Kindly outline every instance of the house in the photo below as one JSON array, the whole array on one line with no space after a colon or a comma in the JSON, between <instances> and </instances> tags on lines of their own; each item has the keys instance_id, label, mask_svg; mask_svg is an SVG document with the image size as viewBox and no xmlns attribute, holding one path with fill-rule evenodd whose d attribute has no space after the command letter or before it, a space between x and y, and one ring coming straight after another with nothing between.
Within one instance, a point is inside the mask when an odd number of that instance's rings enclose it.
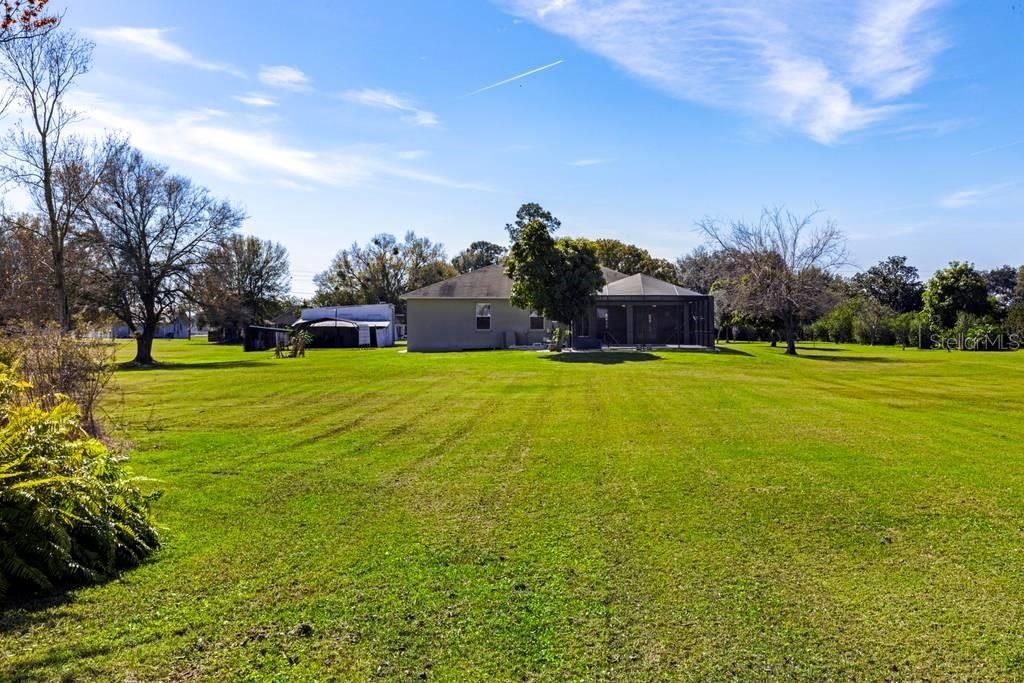
<instances>
[{"instance_id":1,"label":"house","mask_svg":"<svg viewBox=\"0 0 1024 683\"><path fill-rule=\"evenodd\" d=\"M407 293L404 298L407 304L408 346L409 351L438 351L507 348L542 343L549 335L553 322L535 313L514 307L509 300L512 284L501 265L492 265ZM714 307L713 298L643 274L628 275L602 267L606 285L595 295L593 303L586 313L573 323L573 345L578 348L643 345L712 347L714 343Z\"/></svg>"},{"instance_id":2,"label":"house","mask_svg":"<svg viewBox=\"0 0 1024 683\"><path fill-rule=\"evenodd\" d=\"M185 316L181 316L176 319L161 325L156 330L155 338L162 339L191 339L191 328L190 321ZM111 337L117 339L125 339L132 338L133 335L129 327L123 323L116 323L111 330Z\"/></svg>"},{"instance_id":3,"label":"house","mask_svg":"<svg viewBox=\"0 0 1024 683\"><path fill-rule=\"evenodd\" d=\"M385 347L394 345L396 326L396 319L394 305L386 303L378 304L312 308L302 310L301 317L291 325L294 329L307 331L313 338L311 346L316 347L342 348L353 347Z\"/></svg>"}]
</instances>

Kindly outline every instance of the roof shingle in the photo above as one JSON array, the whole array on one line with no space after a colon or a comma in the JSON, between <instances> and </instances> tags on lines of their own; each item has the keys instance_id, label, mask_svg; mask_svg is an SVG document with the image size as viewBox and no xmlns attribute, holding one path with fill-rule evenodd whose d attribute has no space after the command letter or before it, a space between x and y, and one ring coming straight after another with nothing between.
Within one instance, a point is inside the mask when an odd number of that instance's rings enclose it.
<instances>
[{"instance_id":1,"label":"roof shingle","mask_svg":"<svg viewBox=\"0 0 1024 683\"><path fill-rule=\"evenodd\" d=\"M496 264L477 269L461 275L407 293L404 298L411 299L450 298L473 299L508 299L511 293L512 281L505 273L502 265ZM699 293L665 282L644 274L638 274L629 276L614 270L601 267L606 284L596 295L601 296L699 296Z\"/></svg>"}]
</instances>

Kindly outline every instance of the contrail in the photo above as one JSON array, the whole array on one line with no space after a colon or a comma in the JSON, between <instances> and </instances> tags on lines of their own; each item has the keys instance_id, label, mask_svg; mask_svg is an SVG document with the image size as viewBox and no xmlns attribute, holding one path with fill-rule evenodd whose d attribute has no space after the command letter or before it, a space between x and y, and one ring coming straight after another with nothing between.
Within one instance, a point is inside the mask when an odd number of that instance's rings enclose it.
<instances>
[{"instance_id":1,"label":"contrail","mask_svg":"<svg viewBox=\"0 0 1024 683\"><path fill-rule=\"evenodd\" d=\"M1009 143L986 148L975 152L969 155L971 156L975 156L987 153L993 151L999 150L1024 144L1024 140L1017 140Z\"/></svg>"},{"instance_id":2,"label":"contrail","mask_svg":"<svg viewBox=\"0 0 1024 683\"><path fill-rule=\"evenodd\" d=\"M561 64L564 60L561 59L543 66L538 67L528 71L500 81L463 95L456 99L460 99L477 94L525 77L534 74Z\"/></svg>"}]
</instances>

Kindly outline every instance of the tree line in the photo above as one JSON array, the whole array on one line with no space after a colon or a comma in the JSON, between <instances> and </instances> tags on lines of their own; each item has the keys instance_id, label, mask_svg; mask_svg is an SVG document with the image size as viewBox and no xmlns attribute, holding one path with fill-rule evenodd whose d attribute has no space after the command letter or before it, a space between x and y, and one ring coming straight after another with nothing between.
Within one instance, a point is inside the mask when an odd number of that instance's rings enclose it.
<instances>
[{"instance_id":1,"label":"tree line","mask_svg":"<svg viewBox=\"0 0 1024 683\"><path fill-rule=\"evenodd\" d=\"M1011 338L1024 341L1024 267L1004 266L985 271L955 260L925 281L904 256L892 256L852 276L840 275L851 266L842 230L818 211L800 215L779 207L765 208L756 221L703 219L695 226L705 243L673 262L653 256L644 248L618 240L560 236L561 221L537 203L523 204L506 228L510 247L476 240L449 260L442 245L410 232L400 241L386 233L339 252L328 269L315 277L317 305L389 302L402 309L401 296L406 292L458 274L497 264L513 279L513 302L557 320L573 320L601 286L600 266L628 274L644 273L716 298L716 326L720 340L754 338L784 343L788 354L796 354L799 340L960 347L968 337L1000 344Z\"/></svg>"},{"instance_id":2,"label":"tree line","mask_svg":"<svg viewBox=\"0 0 1024 683\"><path fill-rule=\"evenodd\" d=\"M715 295L717 325L720 338L738 337L786 340L788 353L796 353L797 339L929 347L965 348L966 340L974 340L972 348L1012 348L1024 340L1024 266L1005 265L984 271L967 262L952 261L925 282L905 256L894 255L846 278L837 272L849 265L843 234L828 220L818 225L818 212L799 217L782 209L766 209L757 223L739 221L725 224L707 218L698 223L699 230L709 238L709 246L702 246L677 261L678 284Z\"/></svg>"},{"instance_id":3,"label":"tree line","mask_svg":"<svg viewBox=\"0 0 1024 683\"><path fill-rule=\"evenodd\" d=\"M0 215L0 323L56 321L65 332L80 324L105 324L114 318L124 324L137 340L135 363L152 364L152 342L161 323L194 310L212 324L239 328L270 315L286 296L290 286L287 252L280 245L236 233L246 218L244 210L134 149L127 137L114 131L99 141L76 135L75 125L84 115L69 105L69 95L91 65L92 43L58 25L60 18L43 14L41 1L9 3L0 48L0 77L8 87L3 109L13 121L0 143L0 173L6 189L19 188L31 199L33 211Z\"/></svg>"}]
</instances>

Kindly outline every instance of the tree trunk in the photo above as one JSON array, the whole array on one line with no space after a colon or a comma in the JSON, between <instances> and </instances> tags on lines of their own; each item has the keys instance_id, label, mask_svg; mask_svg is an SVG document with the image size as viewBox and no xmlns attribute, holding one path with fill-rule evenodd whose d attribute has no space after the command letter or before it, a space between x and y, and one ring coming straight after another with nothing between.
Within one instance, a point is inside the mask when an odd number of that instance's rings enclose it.
<instances>
[{"instance_id":1,"label":"tree trunk","mask_svg":"<svg viewBox=\"0 0 1024 683\"><path fill-rule=\"evenodd\" d=\"M73 323L71 311L70 299L68 294L63 263L63 259L59 259L55 274L55 294L57 299L58 309L58 313L61 326L64 331L69 331L73 328Z\"/></svg>"},{"instance_id":2,"label":"tree trunk","mask_svg":"<svg viewBox=\"0 0 1024 683\"><path fill-rule=\"evenodd\" d=\"M133 363L139 365L153 365L154 361L152 355L153 338L154 334L145 330L140 335L136 337L137 347L136 355Z\"/></svg>"},{"instance_id":3,"label":"tree trunk","mask_svg":"<svg viewBox=\"0 0 1024 683\"><path fill-rule=\"evenodd\" d=\"M787 321L785 326L786 342L787 345L785 353L787 355L797 355L796 342L796 323L793 321Z\"/></svg>"},{"instance_id":4,"label":"tree trunk","mask_svg":"<svg viewBox=\"0 0 1024 683\"><path fill-rule=\"evenodd\" d=\"M57 319L60 323L62 330L67 331L71 331L72 323L69 298L67 292L62 254L55 249L53 253L54 279L53 281L56 313Z\"/></svg>"},{"instance_id":5,"label":"tree trunk","mask_svg":"<svg viewBox=\"0 0 1024 683\"><path fill-rule=\"evenodd\" d=\"M53 171L48 142L46 135L41 135L41 146L42 184L48 224L48 229L54 272L54 286L59 318L63 330L69 332L72 328L72 323L69 298L66 285L64 256L65 238L60 226L53 189Z\"/></svg>"},{"instance_id":6,"label":"tree trunk","mask_svg":"<svg viewBox=\"0 0 1024 683\"><path fill-rule=\"evenodd\" d=\"M136 338L137 344L137 349L136 356L133 362L138 365L154 365L155 362L152 356L152 348L158 324L158 320L154 313L146 316L146 320L142 325Z\"/></svg>"}]
</instances>

